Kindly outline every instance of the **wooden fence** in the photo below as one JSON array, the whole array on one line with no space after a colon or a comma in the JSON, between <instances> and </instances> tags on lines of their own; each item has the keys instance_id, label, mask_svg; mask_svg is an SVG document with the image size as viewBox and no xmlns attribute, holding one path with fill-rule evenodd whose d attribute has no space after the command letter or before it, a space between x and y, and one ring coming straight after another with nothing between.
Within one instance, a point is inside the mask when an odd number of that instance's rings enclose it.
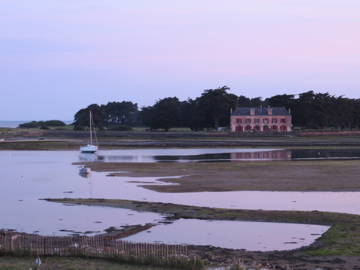
<instances>
[{"instance_id":1,"label":"wooden fence","mask_svg":"<svg viewBox=\"0 0 360 270\"><path fill-rule=\"evenodd\" d=\"M140 262L145 261L150 259L158 261L160 263L176 259L184 259L188 258L188 251L186 246L178 245L153 244L147 243L133 243L120 240L114 237L106 236L95 236L53 237L13 233L6 233L2 232L0 235L0 253L24 254L38 256L82 256L104 258L121 258L125 260L134 260Z\"/></svg>"}]
</instances>

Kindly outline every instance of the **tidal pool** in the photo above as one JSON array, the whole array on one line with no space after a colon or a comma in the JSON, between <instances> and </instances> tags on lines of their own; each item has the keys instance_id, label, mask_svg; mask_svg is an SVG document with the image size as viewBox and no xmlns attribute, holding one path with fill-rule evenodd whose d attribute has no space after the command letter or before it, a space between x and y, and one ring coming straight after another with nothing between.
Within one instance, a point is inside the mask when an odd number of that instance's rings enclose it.
<instances>
[{"instance_id":1,"label":"tidal pool","mask_svg":"<svg viewBox=\"0 0 360 270\"><path fill-rule=\"evenodd\" d=\"M290 224L262 222L219 221L209 221L193 219L180 219L171 224L164 224L151 228L151 229L123 239L133 242L144 242L174 244L207 245L224 248L237 249L245 249L249 251L258 251L289 250L294 249L309 245L315 241L320 235L327 231L328 227L316 225Z\"/></svg>"},{"instance_id":2,"label":"tidal pool","mask_svg":"<svg viewBox=\"0 0 360 270\"><path fill-rule=\"evenodd\" d=\"M118 227L126 225L152 223L157 223L162 220L163 216L152 213L141 213L123 209L99 207L71 206L37 200L43 198L102 198L125 199L158 202L165 202L188 205L228 208L278 210L318 210L360 214L360 192L248 192L244 191L224 192L178 193L161 193L145 189L135 181L150 183L158 182L156 178L148 177L137 178L121 177L106 177L107 173L100 173L92 172L89 178L85 178L79 175L79 167L71 164L84 159L77 151L0 151L0 175L1 183L0 210L4 217L0 221L0 228L17 230L30 233L35 232L46 235L65 235L73 232L87 232L93 234L112 226ZM229 151L229 149L152 149L150 150L128 150L99 151L99 157L103 156L104 161L113 161L109 157L118 155L120 151L130 156L135 156L139 153L149 155L151 150L156 154L182 153L180 155L205 154L211 150L214 154ZM242 234L257 233L257 228L249 226ZM276 235L276 230L272 232L271 227L267 227L270 235ZM239 152L246 152L246 149L239 149ZM282 226L290 226L288 223Z\"/></svg>"}]
</instances>

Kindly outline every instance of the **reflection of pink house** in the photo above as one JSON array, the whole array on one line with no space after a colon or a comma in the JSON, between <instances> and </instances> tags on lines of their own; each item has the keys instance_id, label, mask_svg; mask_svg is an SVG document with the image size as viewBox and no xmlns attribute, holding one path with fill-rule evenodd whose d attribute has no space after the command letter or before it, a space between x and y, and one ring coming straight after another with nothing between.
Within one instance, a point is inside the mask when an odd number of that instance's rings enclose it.
<instances>
[{"instance_id":1,"label":"reflection of pink house","mask_svg":"<svg viewBox=\"0 0 360 270\"><path fill-rule=\"evenodd\" d=\"M231 160L235 161L236 160L260 160L258 161L265 160L290 160L292 156L291 151L287 150L271 150L269 151L261 151L247 152L243 152L231 153Z\"/></svg>"},{"instance_id":2,"label":"reflection of pink house","mask_svg":"<svg viewBox=\"0 0 360 270\"><path fill-rule=\"evenodd\" d=\"M231 117L231 131L234 132L290 132L292 129L292 120L290 112L284 107L259 107L255 108L245 107L238 107L232 112Z\"/></svg>"}]
</instances>

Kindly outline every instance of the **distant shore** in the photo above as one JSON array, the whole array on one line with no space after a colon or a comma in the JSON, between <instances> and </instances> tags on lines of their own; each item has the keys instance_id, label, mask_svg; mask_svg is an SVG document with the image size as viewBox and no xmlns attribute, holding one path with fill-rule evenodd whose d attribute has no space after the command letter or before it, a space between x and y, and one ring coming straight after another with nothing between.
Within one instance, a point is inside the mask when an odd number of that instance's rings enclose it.
<instances>
[{"instance_id":1,"label":"distant shore","mask_svg":"<svg viewBox=\"0 0 360 270\"><path fill-rule=\"evenodd\" d=\"M172 147L176 148L185 147L288 147L360 147L360 132L356 131L351 133L347 132L331 132L300 134L270 134L266 135L254 134L236 134L225 132L182 132L178 131L170 132L130 131L123 132L119 131L99 131L98 136L100 145L102 149L117 148L152 148ZM0 129L0 150L57 150L76 149L88 141L88 132L84 131L62 130L44 130L36 129L32 130L16 129Z\"/></svg>"}]
</instances>

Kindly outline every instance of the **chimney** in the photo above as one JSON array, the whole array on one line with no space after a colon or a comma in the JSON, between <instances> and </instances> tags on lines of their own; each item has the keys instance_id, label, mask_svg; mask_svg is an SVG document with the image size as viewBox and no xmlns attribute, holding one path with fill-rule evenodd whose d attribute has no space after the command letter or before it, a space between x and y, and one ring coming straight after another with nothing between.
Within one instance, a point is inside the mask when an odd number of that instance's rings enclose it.
<instances>
[{"instance_id":1,"label":"chimney","mask_svg":"<svg viewBox=\"0 0 360 270\"><path fill-rule=\"evenodd\" d=\"M251 116L255 115L255 108L250 108L250 114Z\"/></svg>"},{"instance_id":2,"label":"chimney","mask_svg":"<svg viewBox=\"0 0 360 270\"><path fill-rule=\"evenodd\" d=\"M272 107L268 106L267 109L268 115L272 115L273 114L273 110Z\"/></svg>"}]
</instances>

